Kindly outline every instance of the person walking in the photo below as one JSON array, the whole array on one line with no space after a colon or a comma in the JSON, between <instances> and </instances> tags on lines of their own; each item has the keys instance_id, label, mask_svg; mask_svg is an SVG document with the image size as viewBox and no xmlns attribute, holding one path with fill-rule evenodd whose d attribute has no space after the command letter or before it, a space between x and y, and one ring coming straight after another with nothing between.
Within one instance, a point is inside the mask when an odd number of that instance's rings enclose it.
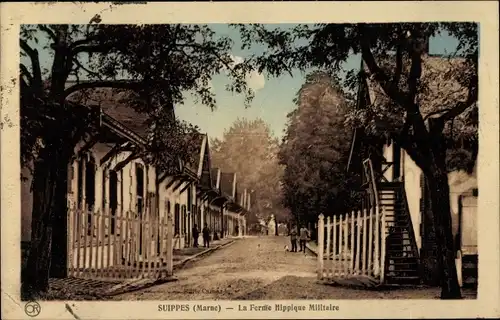
<instances>
[{"instance_id":1,"label":"person walking","mask_svg":"<svg viewBox=\"0 0 500 320\"><path fill-rule=\"evenodd\" d=\"M294 225L290 231L291 248L291 252L297 252L297 236L298 232L296 227Z\"/></svg>"},{"instance_id":2,"label":"person walking","mask_svg":"<svg viewBox=\"0 0 500 320\"><path fill-rule=\"evenodd\" d=\"M204 227L202 230L202 234L204 243L204 247L209 247L210 237L210 231L206 223L205 222Z\"/></svg>"},{"instance_id":3,"label":"person walking","mask_svg":"<svg viewBox=\"0 0 500 320\"><path fill-rule=\"evenodd\" d=\"M194 240L194 244L193 246L197 248L198 247L198 243L199 231L197 225L198 224L194 224L192 231L193 239Z\"/></svg>"},{"instance_id":4,"label":"person walking","mask_svg":"<svg viewBox=\"0 0 500 320\"><path fill-rule=\"evenodd\" d=\"M300 252L305 252L306 247L306 243L309 239L310 235L309 234L309 230L304 226L306 225L302 225L302 227L300 230Z\"/></svg>"}]
</instances>

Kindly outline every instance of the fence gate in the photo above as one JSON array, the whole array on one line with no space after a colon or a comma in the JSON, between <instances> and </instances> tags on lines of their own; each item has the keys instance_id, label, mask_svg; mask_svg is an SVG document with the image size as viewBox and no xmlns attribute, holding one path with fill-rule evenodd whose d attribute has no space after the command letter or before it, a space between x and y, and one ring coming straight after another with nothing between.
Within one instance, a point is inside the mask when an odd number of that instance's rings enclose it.
<instances>
[{"instance_id":1,"label":"fence gate","mask_svg":"<svg viewBox=\"0 0 500 320\"><path fill-rule=\"evenodd\" d=\"M172 219L169 215L168 220L156 214L152 214L152 210L145 210L142 215L129 211L124 212L94 211L71 208L68 215L68 277L120 279L141 278L157 278L172 275L172 233L166 230L172 230Z\"/></svg>"},{"instance_id":2,"label":"fence gate","mask_svg":"<svg viewBox=\"0 0 500 320\"><path fill-rule=\"evenodd\" d=\"M385 224L385 214L376 206L368 210L359 211L355 211L337 216L329 217L319 216L318 227L318 278L321 280L330 280L342 278L367 277L381 283L384 281L385 249L385 241L386 235Z\"/></svg>"}]
</instances>

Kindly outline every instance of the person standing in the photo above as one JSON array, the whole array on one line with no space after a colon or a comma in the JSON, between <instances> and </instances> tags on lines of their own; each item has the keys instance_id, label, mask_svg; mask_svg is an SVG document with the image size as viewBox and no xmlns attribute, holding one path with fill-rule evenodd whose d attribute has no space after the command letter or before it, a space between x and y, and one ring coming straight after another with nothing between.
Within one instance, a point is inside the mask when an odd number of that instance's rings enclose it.
<instances>
[{"instance_id":1,"label":"person standing","mask_svg":"<svg viewBox=\"0 0 500 320\"><path fill-rule=\"evenodd\" d=\"M297 236L298 232L296 227L294 226L292 226L292 228L290 231L291 248L291 252L297 252Z\"/></svg>"},{"instance_id":2,"label":"person standing","mask_svg":"<svg viewBox=\"0 0 500 320\"><path fill-rule=\"evenodd\" d=\"M302 225L302 227L300 230L300 252L305 252L306 247L306 243L309 239L309 232L305 225Z\"/></svg>"},{"instance_id":3,"label":"person standing","mask_svg":"<svg viewBox=\"0 0 500 320\"><path fill-rule=\"evenodd\" d=\"M198 247L198 243L199 231L196 224L194 224L192 231L193 238L194 242L194 247Z\"/></svg>"},{"instance_id":4,"label":"person standing","mask_svg":"<svg viewBox=\"0 0 500 320\"><path fill-rule=\"evenodd\" d=\"M210 231L206 223L205 222L204 227L202 230L202 234L204 243L204 247L209 247L210 237Z\"/></svg>"}]
</instances>

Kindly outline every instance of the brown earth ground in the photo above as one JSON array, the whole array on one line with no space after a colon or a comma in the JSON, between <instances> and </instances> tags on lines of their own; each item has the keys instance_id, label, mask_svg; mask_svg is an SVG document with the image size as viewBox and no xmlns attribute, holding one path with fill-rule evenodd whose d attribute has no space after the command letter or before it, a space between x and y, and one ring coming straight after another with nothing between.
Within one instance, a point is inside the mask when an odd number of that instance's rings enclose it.
<instances>
[{"instance_id":1,"label":"brown earth ground","mask_svg":"<svg viewBox=\"0 0 500 320\"><path fill-rule=\"evenodd\" d=\"M285 246L289 244L288 238L272 236L256 236L238 240L233 244L216 251L212 254L197 261L191 263L176 273L177 281L163 284L137 291L115 296L113 300L264 300L301 299L439 299L440 288L400 288L380 290L368 290L327 285L319 283L316 279L316 257L311 254L286 252ZM477 296L475 289L463 289L463 296L467 299L473 299Z\"/></svg>"}]
</instances>

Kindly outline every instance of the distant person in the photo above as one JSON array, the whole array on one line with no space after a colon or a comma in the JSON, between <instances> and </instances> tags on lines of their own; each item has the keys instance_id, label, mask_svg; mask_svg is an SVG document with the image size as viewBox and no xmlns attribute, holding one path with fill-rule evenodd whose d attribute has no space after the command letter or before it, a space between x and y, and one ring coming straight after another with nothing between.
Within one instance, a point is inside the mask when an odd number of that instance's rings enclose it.
<instances>
[{"instance_id":1,"label":"distant person","mask_svg":"<svg viewBox=\"0 0 500 320\"><path fill-rule=\"evenodd\" d=\"M306 225L302 225L302 227L300 230L300 252L305 252L306 247L306 243L309 239L310 235L309 234L309 230L304 226Z\"/></svg>"},{"instance_id":2,"label":"distant person","mask_svg":"<svg viewBox=\"0 0 500 320\"><path fill-rule=\"evenodd\" d=\"M297 236L298 232L296 227L294 225L290 231L291 248L291 252L297 252Z\"/></svg>"},{"instance_id":3,"label":"distant person","mask_svg":"<svg viewBox=\"0 0 500 320\"><path fill-rule=\"evenodd\" d=\"M194 242L194 247L198 247L198 243L199 231L197 225L198 224L194 224L192 231L193 238Z\"/></svg>"},{"instance_id":4,"label":"distant person","mask_svg":"<svg viewBox=\"0 0 500 320\"><path fill-rule=\"evenodd\" d=\"M210 237L210 231L206 223L205 222L204 227L202 230L202 234L204 243L204 247L209 247Z\"/></svg>"}]
</instances>

